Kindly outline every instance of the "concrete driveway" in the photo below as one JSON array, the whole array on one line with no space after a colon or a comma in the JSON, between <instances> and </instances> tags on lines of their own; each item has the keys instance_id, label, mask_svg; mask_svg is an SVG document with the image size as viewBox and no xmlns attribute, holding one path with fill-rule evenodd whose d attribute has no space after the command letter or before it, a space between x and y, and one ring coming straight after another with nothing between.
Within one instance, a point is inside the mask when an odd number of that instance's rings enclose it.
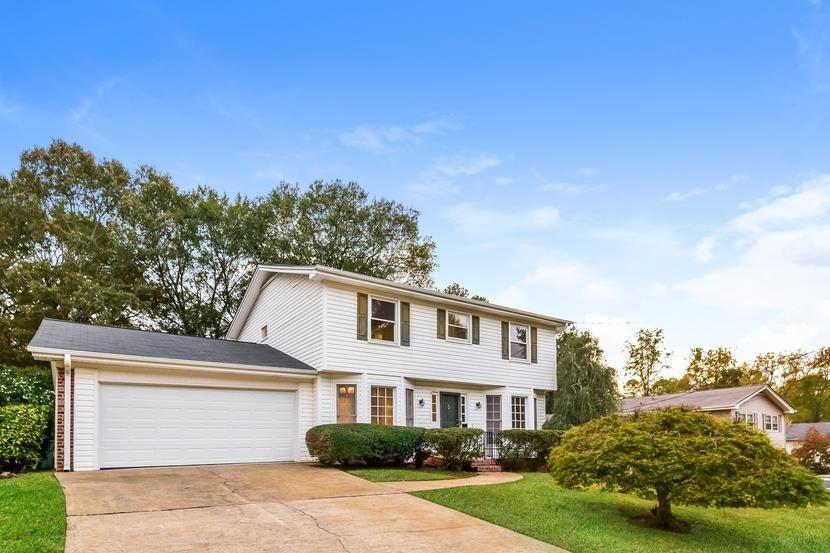
<instances>
[{"instance_id":1,"label":"concrete driveway","mask_svg":"<svg viewBox=\"0 0 830 553\"><path fill-rule=\"evenodd\" d=\"M259 464L117 470L57 474L66 495L68 520L66 550L70 553L163 551L168 552L315 552L319 551L374 552L430 552L441 551L536 552L561 550L508 530L415 497L385 485L368 482L335 469L306 464Z\"/></svg>"}]
</instances>

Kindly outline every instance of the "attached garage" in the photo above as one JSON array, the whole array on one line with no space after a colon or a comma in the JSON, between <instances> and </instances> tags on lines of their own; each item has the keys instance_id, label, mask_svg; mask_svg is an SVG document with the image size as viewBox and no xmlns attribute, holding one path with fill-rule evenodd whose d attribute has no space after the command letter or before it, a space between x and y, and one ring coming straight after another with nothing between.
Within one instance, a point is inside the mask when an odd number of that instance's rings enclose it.
<instances>
[{"instance_id":1,"label":"attached garage","mask_svg":"<svg viewBox=\"0 0 830 553\"><path fill-rule=\"evenodd\" d=\"M99 388L100 401L100 468L284 461L293 461L297 425L295 392L193 387L110 384L101 384Z\"/></svg>"},{"instance_id":2,"label":"attached garage","mask_svg":"<svg viewBox=\"0 0 830 553\"><path fill-rule=\"evenodd\" d=\"M314 424L314 383L318 372L312 367L266 344L210 339L45 319L28 347L36 359L51 362L56 396L55 429L56 470L90 470L116 468L310 460L303 438L306 430Z\"/></svg>"}]
</instances>

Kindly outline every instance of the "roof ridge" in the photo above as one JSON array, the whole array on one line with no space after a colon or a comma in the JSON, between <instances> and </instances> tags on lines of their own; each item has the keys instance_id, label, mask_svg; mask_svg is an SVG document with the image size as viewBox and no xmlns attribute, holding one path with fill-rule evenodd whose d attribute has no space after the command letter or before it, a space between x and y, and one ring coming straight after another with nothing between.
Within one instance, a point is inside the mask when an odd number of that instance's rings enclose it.
<instances>
[{"instance_id":1,"label":"roof ridge","mask_svg":"<svg viewBox=\"0 0 830 553\"><path fill-rule=\"evenodd\" d=\"M205 340L222 340L228 342L257 345L269 345L261 343L243 340L233 340L222 337L218 338L212 338L204 336L197 336L186 334L178 334L157 330L119 326L108 324L96 323L79 321L75 321L67 319L60 319L52 317L45 317L41 320L47 320L61 323L88 326L102 328L108 328L117 330L134 331L170 336L185 338Z\"/></svg>"}]
</instances>

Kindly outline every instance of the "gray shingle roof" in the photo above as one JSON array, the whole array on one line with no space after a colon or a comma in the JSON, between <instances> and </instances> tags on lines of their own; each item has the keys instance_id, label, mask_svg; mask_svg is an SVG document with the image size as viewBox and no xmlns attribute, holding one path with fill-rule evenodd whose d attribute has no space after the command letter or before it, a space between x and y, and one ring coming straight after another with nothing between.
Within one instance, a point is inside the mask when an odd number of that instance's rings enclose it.
<instances>
[{"instance_id":1,"label":"gray shingle roof","mask_svg":"<svg viewBox=\"0 0 830 553\"><path fill-rule=\"evenodd\" d=\"M622 400L622 412L627 413L639 410L649 410L680 406L706 410L718 408L728 409L733 407L747 397L766 387L765 385L747 386L677 393L664 395L627 398Z\"/></svg>"},{"instance_id":2,"label":"gray shingle roof","mask_svg":"<svg viewBox=\"0 0 830 553\"><path fill-rule=\"evenodd\" d=\"M249 365L278 369L304 370L314 372L314 368L266 344L177 335L159 332L86 324L48 318L43 321L29 344L29 348L45 348L70 351L89 352L181 360L197 362Z\"/></svg>"},{"instance_id":3,"label":"gray shingle roof","mask_svg":"<svg viewBox=\"0 0 830 553\"><path fill-rule=\"evenodd\" d=\"M815 428L820 434L830 434L830 422L817 422L813 423L791 423L786 426L786 441L802 441L805 437L810 428Z\"/></svg>"}]
</instances>

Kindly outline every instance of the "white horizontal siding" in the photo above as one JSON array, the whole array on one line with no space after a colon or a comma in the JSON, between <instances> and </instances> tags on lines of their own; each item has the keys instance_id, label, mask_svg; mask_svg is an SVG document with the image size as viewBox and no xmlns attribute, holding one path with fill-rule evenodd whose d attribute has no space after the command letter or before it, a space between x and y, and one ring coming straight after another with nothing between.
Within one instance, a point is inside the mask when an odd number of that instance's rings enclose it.
<instances>
[{"instance_id":1,"label":"white horizontal siding","mask_svg":"<svg viewBox=\"0 0 830 553\"><path fill-rule=\"evenodd\" d=\"M757 428L768 435L773 445L784 449L786 445L786 422L781 409L778 405L763 395L759 394L742 405L736 412L739 413L754 413L755 415ZM778 432L765 430L764 425L763 415L776 416L780 416L781 420Z\"/></svg>"},{"instance_id":2,"label":"white horizontal siding","mask_svg":"<svg viewBox=\"0 0 830 553\"><path fill-rule=\"evenodd\" d=\"M322 284L304 275L279 274L265 284L240 332L239 340L244 341L265 343L318 369L322 360L322 341L323 335L322 312ZM261 329L267 325L269 334L264 341L261 337Z\"/></svg>"},{"instance_id":3,"label":"white horizontal siding","mask_svg":"<svg viewBox=\"0 0 830 553\"><path fill-rule=\"evenodd\" d=\"M94 470L98 468L97 443L97 411L98 389L97 371L92 369L74 368L74 416L73 420L74 430L74 470Z\"/></svg>"},{"instance_id":4,"label":"white horizontal siding","mask_svg":"<svg viewBox=\"0 0 830 553\"><path fill-rule=\"evenodd\" d=\"M407 347L362 341L356 338L356 290L327 284L326 301L326 329L325 366L327 370L365 373L423 380L543 389L556 389L556 338L553 329L539 327L538 333L538 360L536 364L503 360L501 356L501 320L480 313L480 345L441 340L437 338L436 310L439 304L410 301L411 345Z\"/></svg>"}]
</instances>

